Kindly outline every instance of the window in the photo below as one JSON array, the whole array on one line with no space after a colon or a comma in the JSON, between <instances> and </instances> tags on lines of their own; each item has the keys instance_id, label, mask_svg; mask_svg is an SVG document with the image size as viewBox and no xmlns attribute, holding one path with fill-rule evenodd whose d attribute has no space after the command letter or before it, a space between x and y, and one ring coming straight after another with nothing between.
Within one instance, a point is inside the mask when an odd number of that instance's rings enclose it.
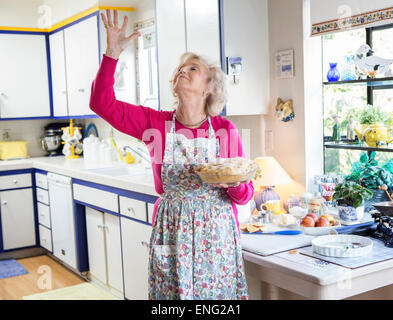
<instances>
[{"instance_id":1,"label":"window","mask_svg":"<svg viewBox=\"0 0 393 320\"><path fill-rule=\"evenodd\" d=\"M141 37L139 37L135 50L136 77L137 91L137 104L154 108L154 109L158 109L158 74L157 61L156 42L155 35L154 20L151 19L146 21L135 24L134 30L141 33Z\"/></svg>"},{"instance_id":2,"label":"window","mask_svg":"<svg viewBox=\"0 0 393 320\"><path fill-rule=\"evenodd\" d=\"M393 58L393 24L388 26L351 30L322 36L322 58L324 79L323 92L324 140L325 145L324 152L324 166L325 174L348 174L353 162L358 160L363 150L346 148L347 120L352 114L358 127L360 111L369 104L379 107L388 114L393 115L393 81L387 81L370 84L365 81L338 81L331 84L327 82L327 74L330 68L330 63L337 63L337 69L340 71L345 62L345 56L354 55L361 45L367 43L374 51L373 55L385 58ZM331 142L335 115L339 115L340 131L343 141L336 144ZM384 162L392 158L393 152L377 152L377 160ZM393 74L380 74L376 77L393 77Z\"/></svg>"}]
</instances>

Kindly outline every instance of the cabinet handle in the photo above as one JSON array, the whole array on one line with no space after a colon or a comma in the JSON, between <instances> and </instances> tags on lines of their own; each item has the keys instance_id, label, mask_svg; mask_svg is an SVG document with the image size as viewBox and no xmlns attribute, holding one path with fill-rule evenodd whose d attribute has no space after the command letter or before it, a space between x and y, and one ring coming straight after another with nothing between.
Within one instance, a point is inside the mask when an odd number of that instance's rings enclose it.
<instances>
[{"instance_id":1,"label":"cabinet handle","mask_svg":"<svg viewBox=\"0 0 393 320\"><path fill-rule=\"evenodd\" d=\"M128 207L127 210L129 212L134 216L136 215L134 208L130 207Z\"/></svg>"},{"instance_id":2,"label":"cabinet handle","mask_svg":"<svg viewBox=\"0 0 393 320\"><path fill-rule=\"evenodd\" d=\"M85 91L84 88L80 88L79 90L78 88L78 92L82 92L83 93Z\"/></svg>"},{"instance_id":3,"label":"cabinet handle","mask_svg":"<svg viewBox=\"0 0 393 320\"><path fill-rule=\"evenodd\" d=\"M99 229L103 227L102 225L97 225L97 229L98 227Z\"/></svg>"},{"instance_id":4,"label":"cabinet handle","mask_svg":"<svg viewBox=\"0 0 393 320\"><path fill-rule=\"evenodd\" d=\"M13 184L18 184L18 180L15 179L13 182L15 183Z\"/></svg>"},{"instance_id":5,"label":"cabinet handle","mask_svg":"<svg viewBox=\"0 0 393 320\"><path fill-rule=\"evenodd\" d=\"M3 203L3 205L7 205L7 201L4 200Z\"/></svg>"},{"instance_id":6,"label":"cabinet handle","mask_svg":"<svg viewBox=\"0 0 393 320\"><path fill-rule=\"evenodd\" d=\"M146 247L149 248L150 248L149 243L145 241L141 241L141 245Z\"/></svg>"}]
</instances>

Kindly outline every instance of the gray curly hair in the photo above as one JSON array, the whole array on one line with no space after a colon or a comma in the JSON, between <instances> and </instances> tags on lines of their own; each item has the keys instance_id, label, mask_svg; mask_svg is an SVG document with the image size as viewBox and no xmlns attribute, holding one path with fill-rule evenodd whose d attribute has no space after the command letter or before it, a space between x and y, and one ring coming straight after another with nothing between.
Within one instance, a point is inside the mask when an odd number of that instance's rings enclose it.
<instances>
[{"instance_id":1,"label":"gray curly hair","mask_svg":"<svg viewBox=\"0 0 393 320\"><path fill-rule=\"evenodd\" d=\"M174 90L174 81L177 73L180 67L190 59L196 59L203 63L206 67L208 71L208 80L209 94L206 99L205 111L211 116L219 115L225 106L227 102L227 93L226 78L226 74L222 71L220 66L216 64L209 61L206 57L190 52L185 52L180 58L180 63L175 69L173 73L171 82L172 86L172 93L176 100L174 104L174 108L176 109L178 105L178 99L177 95Z\"/></svg>"}]
</instances>

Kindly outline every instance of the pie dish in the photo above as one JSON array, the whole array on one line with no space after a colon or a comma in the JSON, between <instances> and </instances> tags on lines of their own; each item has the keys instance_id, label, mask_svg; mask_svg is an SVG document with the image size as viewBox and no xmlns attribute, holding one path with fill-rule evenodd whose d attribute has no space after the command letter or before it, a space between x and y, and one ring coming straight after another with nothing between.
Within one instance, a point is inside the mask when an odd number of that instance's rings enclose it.
<instances>
[{"instance_id":1,"label":"pie dish","mask_svg":"<svg viewBox=\"0 0 393 320\"><path fill-rule=\"evenodd\" d=\"M217 184L222 183L229 184L239 182L243 182L255 178L259 175L259 167L257 163L251 160L246 159L241 157L237 157L233 158L220 158L213 162L206 163L201 165L196 168L196 172L202 180L207 183L213 183Z\"/></svg>"}]
</instances>

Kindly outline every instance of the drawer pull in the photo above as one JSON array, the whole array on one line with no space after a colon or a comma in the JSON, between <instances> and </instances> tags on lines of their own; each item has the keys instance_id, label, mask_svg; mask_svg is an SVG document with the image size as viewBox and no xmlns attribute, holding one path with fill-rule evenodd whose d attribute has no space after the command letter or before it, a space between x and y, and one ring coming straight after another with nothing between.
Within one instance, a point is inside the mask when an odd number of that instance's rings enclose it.
<instances>
[{"instance_id":1,"label":"drawer pull","mask_svg":"<svg viewBox=\"0 0 393 320\"><path fill-rule=\"evenodd\" d=\"M141 241L141 245L147 247L145 248L150 248L149 243L145 241Z\"/></svg>"},{"instance_id":2,"label":"drawer pull","mask_svg":"<svg viewBox=\"0 0 393 320\"><path fill-rule=\"evenodd\" d=\"M15 183L13 184L18 184L18 180L15 179L13 182Z\"/></svg>"},{"instance_id":3,"label":"drawer pull","mask_svg":"<svg viewBox=\"0 0 393 320\"><path fill-rule=\"evenodd\" d=\"M133 215L135 216L136 214L134 208L130 207L127 208L128 212L129 212Z\"/></svg>"},{"instance_id":4,"label":"drawer pull","mask_svg":"<svg viewBox=\"0 0 393 320\"><path fill-rule=\"evenodd\" d=\"M3 203L3 205L7 205L7 201L4 200Z\"/></svg>"}]
</instances>

